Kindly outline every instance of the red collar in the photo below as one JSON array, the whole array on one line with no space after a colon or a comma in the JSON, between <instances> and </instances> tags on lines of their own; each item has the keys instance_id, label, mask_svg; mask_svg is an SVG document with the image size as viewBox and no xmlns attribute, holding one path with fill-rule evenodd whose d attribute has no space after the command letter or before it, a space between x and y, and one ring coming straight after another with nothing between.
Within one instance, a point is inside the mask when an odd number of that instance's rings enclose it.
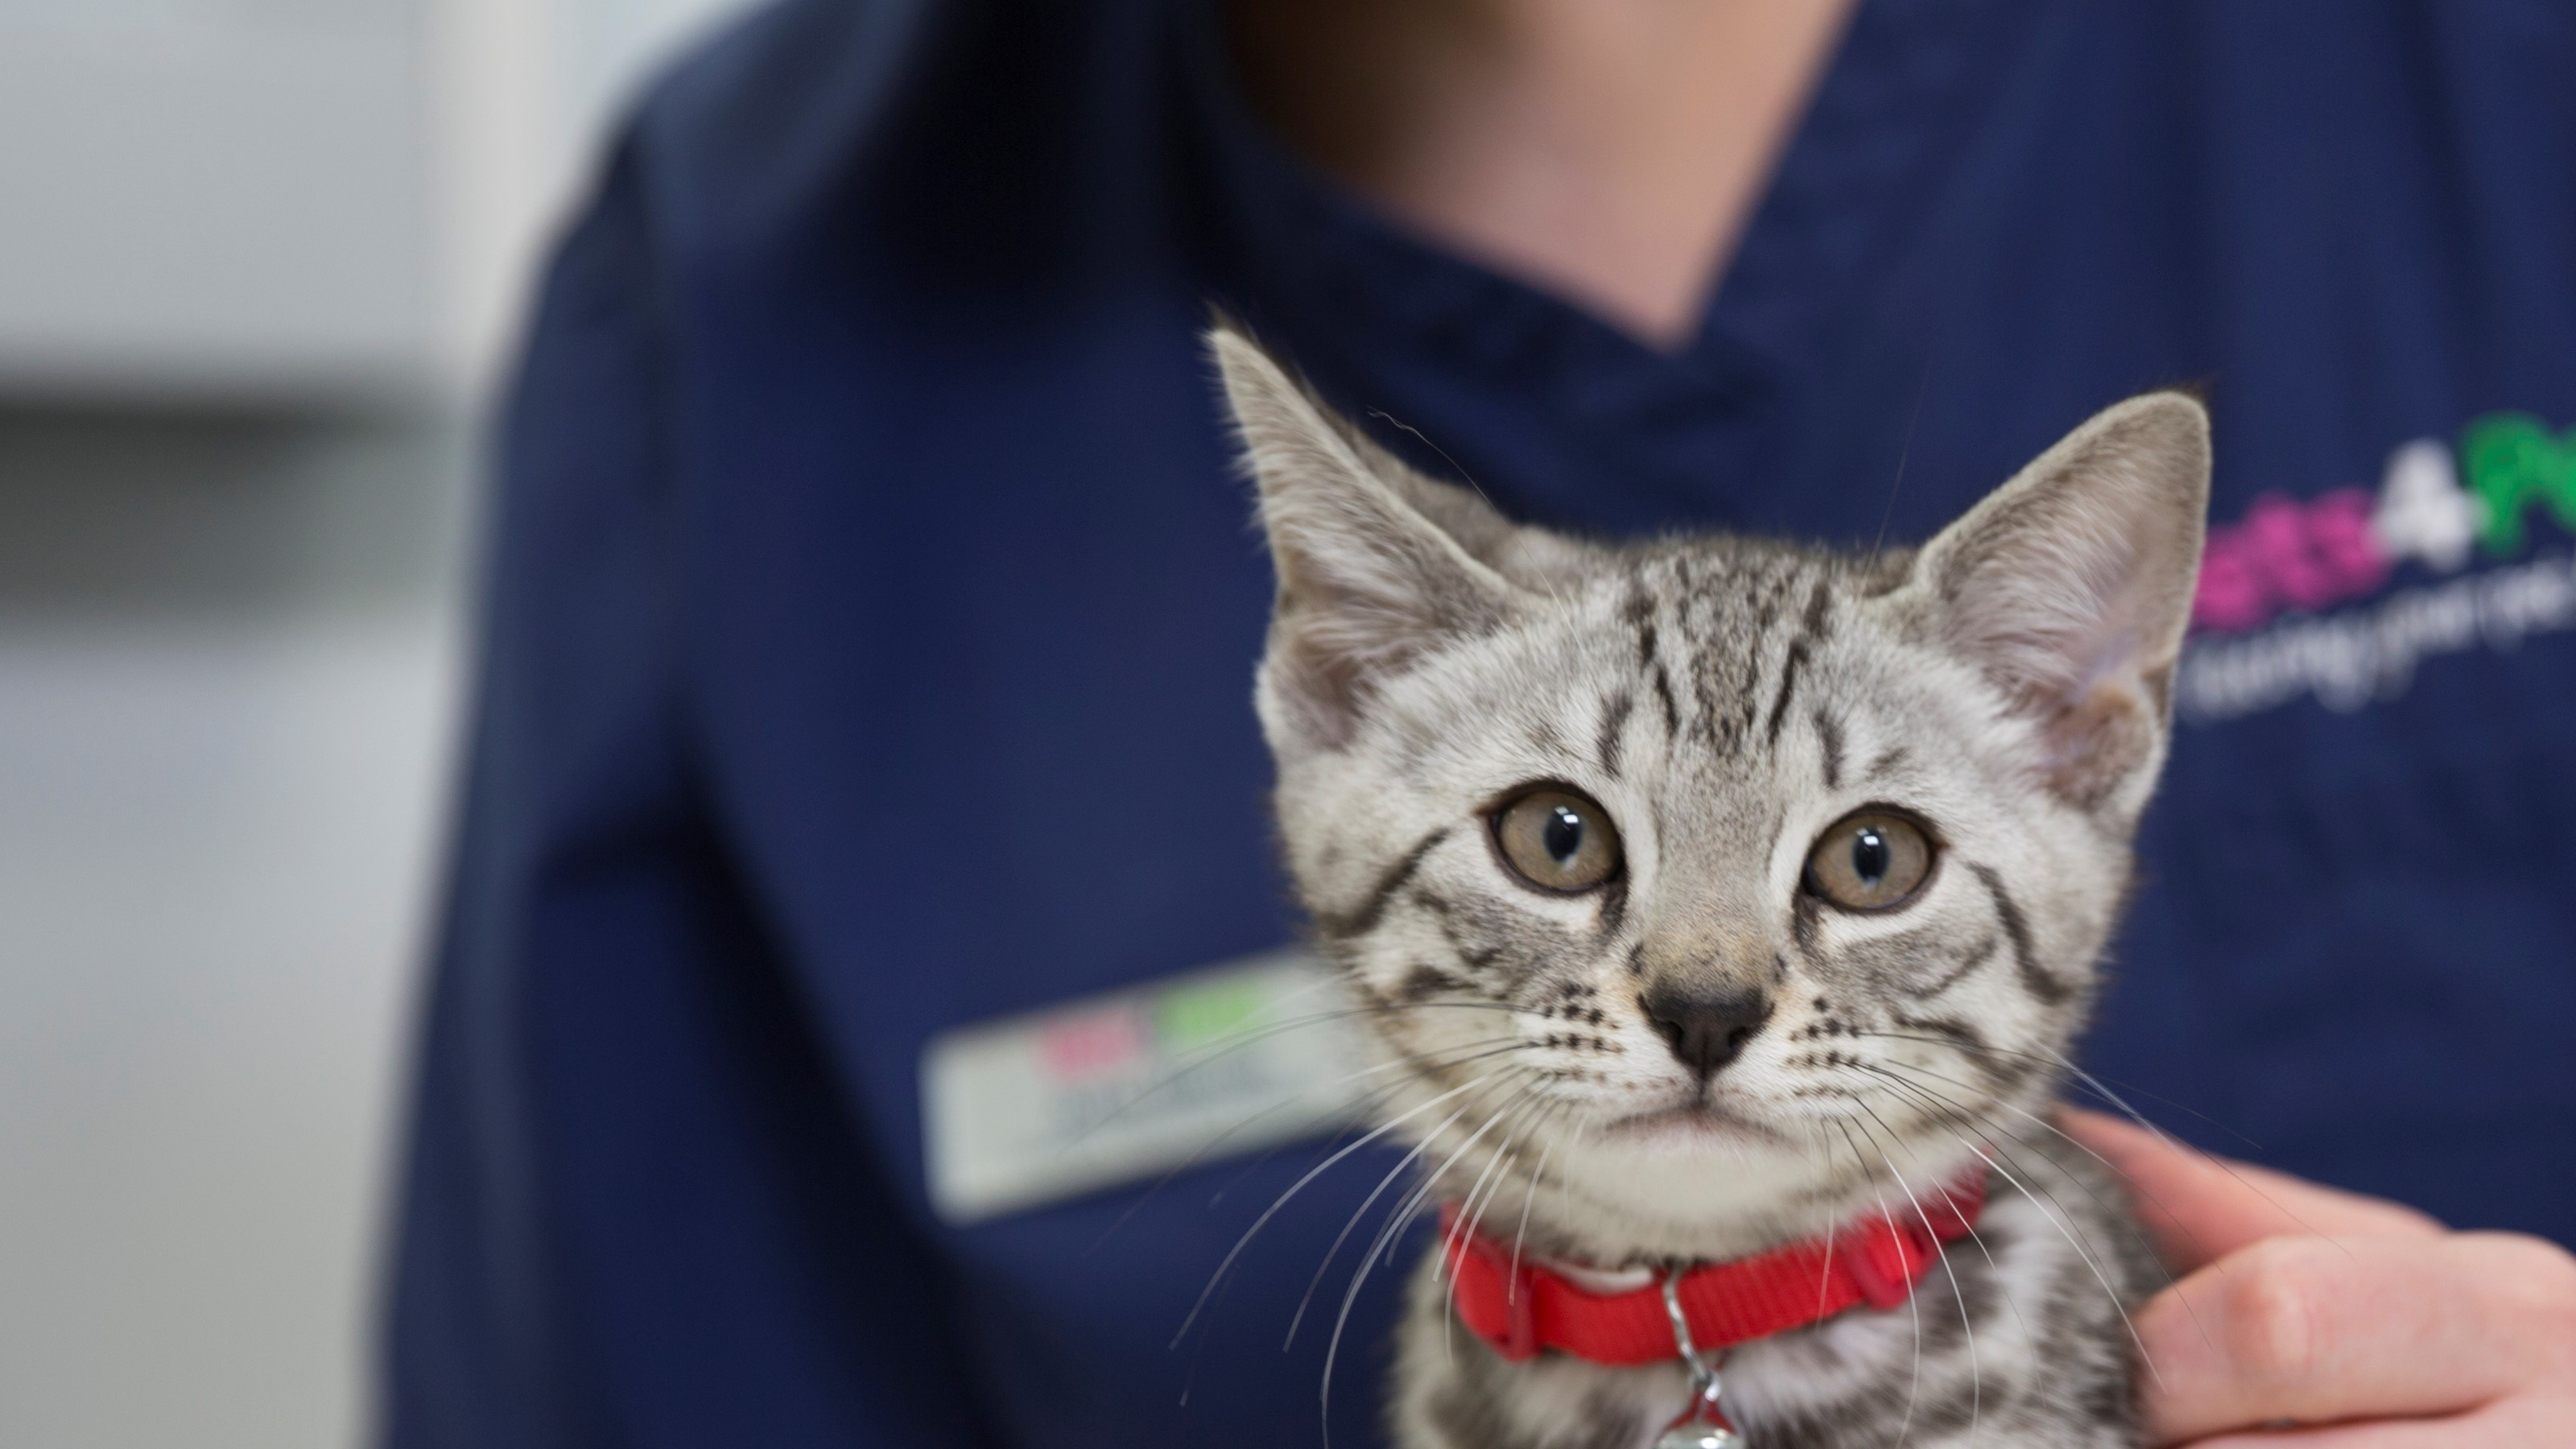
<instances>
[{"instance_id":1,"label":"red collar","mask_svg":"<svg viewBox=\"0 0 2576 1449\"><path fill-rule=\"evenodd\" d=\"M1909 1205L1858 1221L1824 1237L1795 1242L1754 1256L1683 1270L1676 1287L1693 1340L1706 1353L1817 1323L1865 1302L1882 1312L1901 1306L1940 1256L1940 1245L1972 1232L1985 1200L1985 1177L1980 1171L1942 1192L1923 1196L1919 1214ZM1659 1278L1634 1290L1607 1294L1588 1291L1560 1272L1516 1253L1513 1243L1456 1229L1457 1205L1449 1204L1442 1217L1458 1318L1506 1359L1520 1362L1550 1349L1603 1365L1632 1366L1672 1360L1680 1354Z\"/></svg>"}]
</instances>

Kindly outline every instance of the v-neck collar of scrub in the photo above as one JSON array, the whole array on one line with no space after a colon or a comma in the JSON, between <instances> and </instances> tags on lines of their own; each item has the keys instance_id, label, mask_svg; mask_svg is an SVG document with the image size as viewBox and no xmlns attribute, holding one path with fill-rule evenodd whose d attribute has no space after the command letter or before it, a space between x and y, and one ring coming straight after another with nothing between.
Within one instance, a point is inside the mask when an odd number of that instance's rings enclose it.
<instances>
[{"instance_id":1,"label":"v-neck collar of scrub","mask_svg":"<svg viewBox=\"0 0 2576 1449\"><path fill-rule=\"evenodd\" d=\"M1456 254L1417 234L1290 152L1249 109L1226 56L1220 0L1181 0L1191 89L1239 262L1307 367L1367 376L1370 352L1397 348L1542 410L1608 456L1650 453L1673 434L1757 426L1773 411L1762 404L1801 375L1829 366L1838 339L1867 313L1869 285L1932 207L1990 92L2017 0L1859 0L1748 220L1691 342L1663 352L1553 292ZM1617 511L1706 519L1722 481L1706 480ZM1608 471L1588 487L1620 487L1609 475L1653 476L1652 465Z\"/></svg>"}]
</instances>

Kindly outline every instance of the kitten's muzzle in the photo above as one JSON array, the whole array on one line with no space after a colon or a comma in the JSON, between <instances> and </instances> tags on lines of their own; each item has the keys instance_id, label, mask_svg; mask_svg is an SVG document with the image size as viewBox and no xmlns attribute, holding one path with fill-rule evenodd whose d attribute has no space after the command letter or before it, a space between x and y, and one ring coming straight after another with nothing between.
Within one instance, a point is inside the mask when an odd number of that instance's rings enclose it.
<instances>
[{"instance_id":1,"label":"kitten's muzzle","mask_svg":"<svg viewBox=\"0 0 2576 1449\"><path fill-rule=\"evenodd\" d=\"M1645 992L1641 1005L1648 1020L1666 1041L1676 1058L1704 1082L1737 1058L1746 1042L1766 1024L1773 1010L1769 993L1755 989L1696 992L1660 984Z\"/></svg>"}]
</instances>

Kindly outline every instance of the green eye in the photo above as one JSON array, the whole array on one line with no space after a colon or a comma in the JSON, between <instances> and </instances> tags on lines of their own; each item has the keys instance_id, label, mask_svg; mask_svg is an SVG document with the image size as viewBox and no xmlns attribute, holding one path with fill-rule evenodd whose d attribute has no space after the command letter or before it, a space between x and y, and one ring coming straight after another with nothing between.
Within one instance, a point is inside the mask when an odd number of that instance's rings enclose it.
<instances>
[{"instance_id":1,"label":"green eye","mask_svg":"<svg viewBox=\"0 0 2576 1449\"><path fill-rule=\"evenodd\" d=\"M1903 815L1883 810L1864 810L1843 818L1825 831L1811 850L1805 873L1805 888L1812 894L1849 911L1886 910L1911 898L1930 874L1935 854L1931 840L1920 825Z\"/></svg>"},{"instance_id":2,"label":"green eye","mask_svg":"<svg viewBox=\"0 0 2576 1449\"><path fill-rule=\"evenodd\" d=\"M1494 817L1493 828L1499 850L1511 869L1529 883L1549 891L1575 893L1591 890L1615 875L1621 862L1620 839L1605 810L1586 796L1563 787L1551 786L1531 790L1505 805Z\"/></svg>"}]
</instances>

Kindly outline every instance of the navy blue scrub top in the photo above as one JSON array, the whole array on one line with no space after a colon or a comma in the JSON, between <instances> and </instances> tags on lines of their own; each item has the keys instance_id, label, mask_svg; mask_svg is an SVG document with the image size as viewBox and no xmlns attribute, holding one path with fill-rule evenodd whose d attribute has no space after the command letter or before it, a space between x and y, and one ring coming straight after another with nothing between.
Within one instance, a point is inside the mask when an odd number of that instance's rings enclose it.
<instances>
[{"instance_id":1,"label":"navy blue scrub top","mask_svg":"<svg viewBox=\"0 0 2576 1449\"><path fill-rule=\"evenodd\" d=\"M502 440L479 705L400 1196L387 1333L385 1441L394 1445L1317 1445L1323 1334L1277 1346L1308 1274L1388 1159L1361 1154L1294 1202L1255 1244L1202 1334L1167 1345L1228 1245L1321 1150L1209 1165L1143 1203L1128 1189L953 1230L927 1207L917 1072L931 1033L1245 955L1294 938L1263 815L1268 768L1248 699L1272 584L1197 339L1210 297L1233 304L1346 406L1402 420L1388 441L1532 519L1607 532L1710 525L1851 542L1925 536L2097 407L2159 384L2204 386L2218 425L2212 566L2168 778L2143 835L2143 882L2086 1062L2182 1136L2474 1224L2576 1238L2576 769L2576 85L2576 10L2532 0L1864 3L1692 343L1659 355L1552 297L1413 240L1290 161L1239 109L1200 0L802 0L765 11L673 73L643 105L550 273ZM1372 1444L1392 1273L1362 1296L1330 1412L1334 1444Z\"/></svg>"}]
</instances>

